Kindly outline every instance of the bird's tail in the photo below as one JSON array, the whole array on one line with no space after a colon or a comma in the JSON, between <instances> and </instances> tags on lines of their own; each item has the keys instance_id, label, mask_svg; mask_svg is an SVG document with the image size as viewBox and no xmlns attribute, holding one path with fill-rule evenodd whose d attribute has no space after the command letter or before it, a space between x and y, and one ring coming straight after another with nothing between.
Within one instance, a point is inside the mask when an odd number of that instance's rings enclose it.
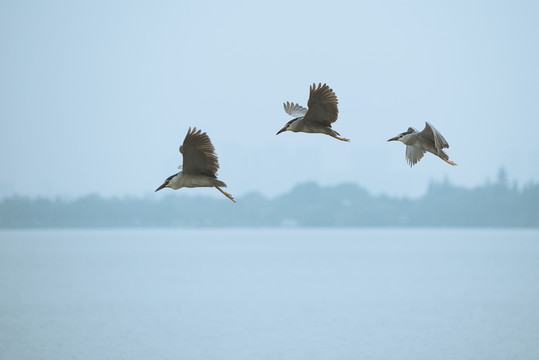
<instances>
[{"instance_id":1,"label":"bird's tail","mask_svg":"<svg viewBox=\"0 0 539 360\"><path fill-rule=\"evenodd\" d=\"M440 149L438 152L438 156L443 160L448 160L449 158L449 157L444 151Z\"/></svg>"},{"instance_id":2,"label":"bird's tail","mask_svg":"<svg viewBox=\"0 0 539 360\"><path fill-rule=\"evenodd\" d=\"M227 185L223 182L217 179L215 179L213 180L213 184L214 186L223 187L227 187Z\"/></svg>"}]
</instances>

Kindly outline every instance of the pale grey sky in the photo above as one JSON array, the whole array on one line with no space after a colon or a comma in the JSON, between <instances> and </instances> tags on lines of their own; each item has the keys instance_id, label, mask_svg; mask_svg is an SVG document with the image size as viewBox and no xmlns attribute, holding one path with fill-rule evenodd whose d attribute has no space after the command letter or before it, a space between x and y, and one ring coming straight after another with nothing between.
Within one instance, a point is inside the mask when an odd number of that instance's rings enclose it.
<instances>
[{"instance_id":1,"label":"pale grey sky","mask_svg":"<svg viewBox=\"0 0 539 360\"><path fill-rule=\"evenodd\" d=\"M91 193L106 195L150 195L165 178L174 173L181 160L178 148L190 125L208 132L220 158L220 177L236 197L252 191L276 196L300 182L313 180L325 185L353 181L376 193L417 196L423 193L431 180L447 179L459 185L473 186L495 177L499 167L505 167L511 179L522 183L539 180L539 21L539 1L510 1L274 1L263 3L248 1L46 1L4 1L0 3L0 196L10 193L53 196L76 196ZM347 144L323 135L285 133L274 135L289 119L281 105L286 100L307 104L309 85L314 82L328 83L339 97L340 115L333 128L352 141ZM385 141L412 126L421 130L428 120L443 134L451 146L447 153L459 165L454 168L428 153L413 169L404 162L405 145ZM181 193L222 196L212 189L180 189Z\"/></svg>"}]
</instances>

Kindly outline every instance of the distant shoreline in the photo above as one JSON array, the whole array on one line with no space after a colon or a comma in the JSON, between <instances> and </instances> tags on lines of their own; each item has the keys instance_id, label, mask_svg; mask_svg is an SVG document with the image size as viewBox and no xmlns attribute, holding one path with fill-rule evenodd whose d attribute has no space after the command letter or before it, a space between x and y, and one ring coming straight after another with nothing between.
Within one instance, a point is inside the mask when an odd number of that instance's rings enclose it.
<instances>
[{"instance_id":1,"label":"distant shoreline","mask_svg":"<svg viewBox=\"0 0 539 360\"><path fill-rule=\"evenodd\" d=\"M175 194L158 199L126 198L103 198L97 195L90 195L71 200L36 198L13 196L0 200L0 229L79 229L184 228L291 228L488 228L539 228L539 184L529 184L519 189L509 186L503 179L495 183L490 183L471 189L451 185L447 182L431 184L426 194L418 199L397 198L384 195L373 195L355 183L324 187L312 182L298 185L286 194L269 199L255 192L238 198L236 205L225 198L194 197Z\"/></svg>"}]
</instances>

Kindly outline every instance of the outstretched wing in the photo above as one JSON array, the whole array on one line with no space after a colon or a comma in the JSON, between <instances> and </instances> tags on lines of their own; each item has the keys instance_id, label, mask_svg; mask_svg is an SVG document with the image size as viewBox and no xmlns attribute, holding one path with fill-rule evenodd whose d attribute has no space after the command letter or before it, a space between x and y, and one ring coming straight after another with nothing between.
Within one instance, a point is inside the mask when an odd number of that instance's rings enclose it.
<instances>
[{"instance_id":1,"label":"outstretched wing","mask_svg":"<svg viewBox=\"0 0 539 360\"><path fill-rule=\"evenodd\" d=\"M207 134L202 132L195 127L193 130L189 129L183 143L179 149L183 156L183 164L182 169L183 173L193 175L205 175L215 177L219 168L218 159L213 146Z\"/></svg>"},{"instance_id":2,"label":"outstretched wing","mask_svg":"<svg viewBox=\"0 0 539 360\"><path fill-rule=\"evenodd\" d=\"M409 165L412 166L419 162L424 155L425 151L410 145L406 145L406 160Z\"/></svg>"},{"instance_id":3,"label":"outstretched wing","mask_svg":"<svg viewBox=\"0 0 539 360\"><path fill-rule=\"evenodd\" d=\"M288 101L285 103L283 103L285 112L290 115L294 117L302 117L307 113L307 109L303 107L298 104L290 103Z\"/></svg>"},{"instance_id":4,"label":"outstretched wing","mask_svg":"<svg viewBox=\"0 0 539 360\"><path fill-rule=\"evenodd\" d=\"M449 145L440 132L438 132L436 128L429 123L427 121L425 127L418 135L423 138L430 141L433 141L438 152L439 154L441 150L445 148L449 148Z\"/></svg>"},{"instance_id":5,"label":"outstretched wing","mask_svg":"<svg viewBox=\"0 0 539 360\"><path fill-rule=\"evenodd\" d=\"M304 121L309 122L309 121L323 124L329 126L337 120L338 116L338 100L333 90L326 84L322 85L319 83L318 88L314 83L310 88L310 94L308 102L308 110L304 117Z\"/></svg>"}]
</instances>

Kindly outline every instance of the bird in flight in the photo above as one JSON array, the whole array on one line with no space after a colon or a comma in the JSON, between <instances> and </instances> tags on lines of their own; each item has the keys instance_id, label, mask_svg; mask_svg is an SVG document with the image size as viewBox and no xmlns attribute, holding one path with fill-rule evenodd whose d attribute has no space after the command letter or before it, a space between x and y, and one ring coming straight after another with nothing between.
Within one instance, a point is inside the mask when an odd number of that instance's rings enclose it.
<instances>
[{"instance_id":1,"label":"bird in flight","mask_svg":"<svg viewBox=\"0 0 539 360\"><path fill-rule=\"evenodd\" d=\"M387 141L402 141L406 146L406 159L408 164L412 166L419 162L426 152L429 152L437 156L449 164L454 165L458 165L450 160L447 154L441 149L449 148L449 145L439 131L435 128L430 123L426 122L425 128L420 132L410 126L407 131L399 134Z\"/></svg>"},{"instance_id":2,"label":"bird in flight","mask_svg":"<svg viewBox=\"0 0 539 360\"><path fill-rule=\"evenodd\" d=\"M203 133L195 128L189 129L183 143L178 150L183 156L183 165L180 167L182 171L168 177L161 186L156 189L156 192L164 188L178 189L184 187L192 188L197 187L214 187L235 203L234 198L228 193L222 190L221 187L226 187L225 183L217 179L217 172L219 168L218 159L214 147L206 133Z\"/></svg>"},{"instance_id":3,"label":"bird in flight","mask_svg":"<svg viewBox=\"0 0 539 360\"><path fill-rule=\"evenodd\" d=\"M340 136L340 134L332 129L331 124L337 120L338 116L338 100L333 90L326 84L322 85L319 83L318 88L315 83L310 88L310 92L307 109L298 104L287 102L283 104L286 113L295 118L287 123L276 135L286 131L312 133L322 133L333 137L339 140L349 142L350 140Z\"/></svg>"}]
</instances>

